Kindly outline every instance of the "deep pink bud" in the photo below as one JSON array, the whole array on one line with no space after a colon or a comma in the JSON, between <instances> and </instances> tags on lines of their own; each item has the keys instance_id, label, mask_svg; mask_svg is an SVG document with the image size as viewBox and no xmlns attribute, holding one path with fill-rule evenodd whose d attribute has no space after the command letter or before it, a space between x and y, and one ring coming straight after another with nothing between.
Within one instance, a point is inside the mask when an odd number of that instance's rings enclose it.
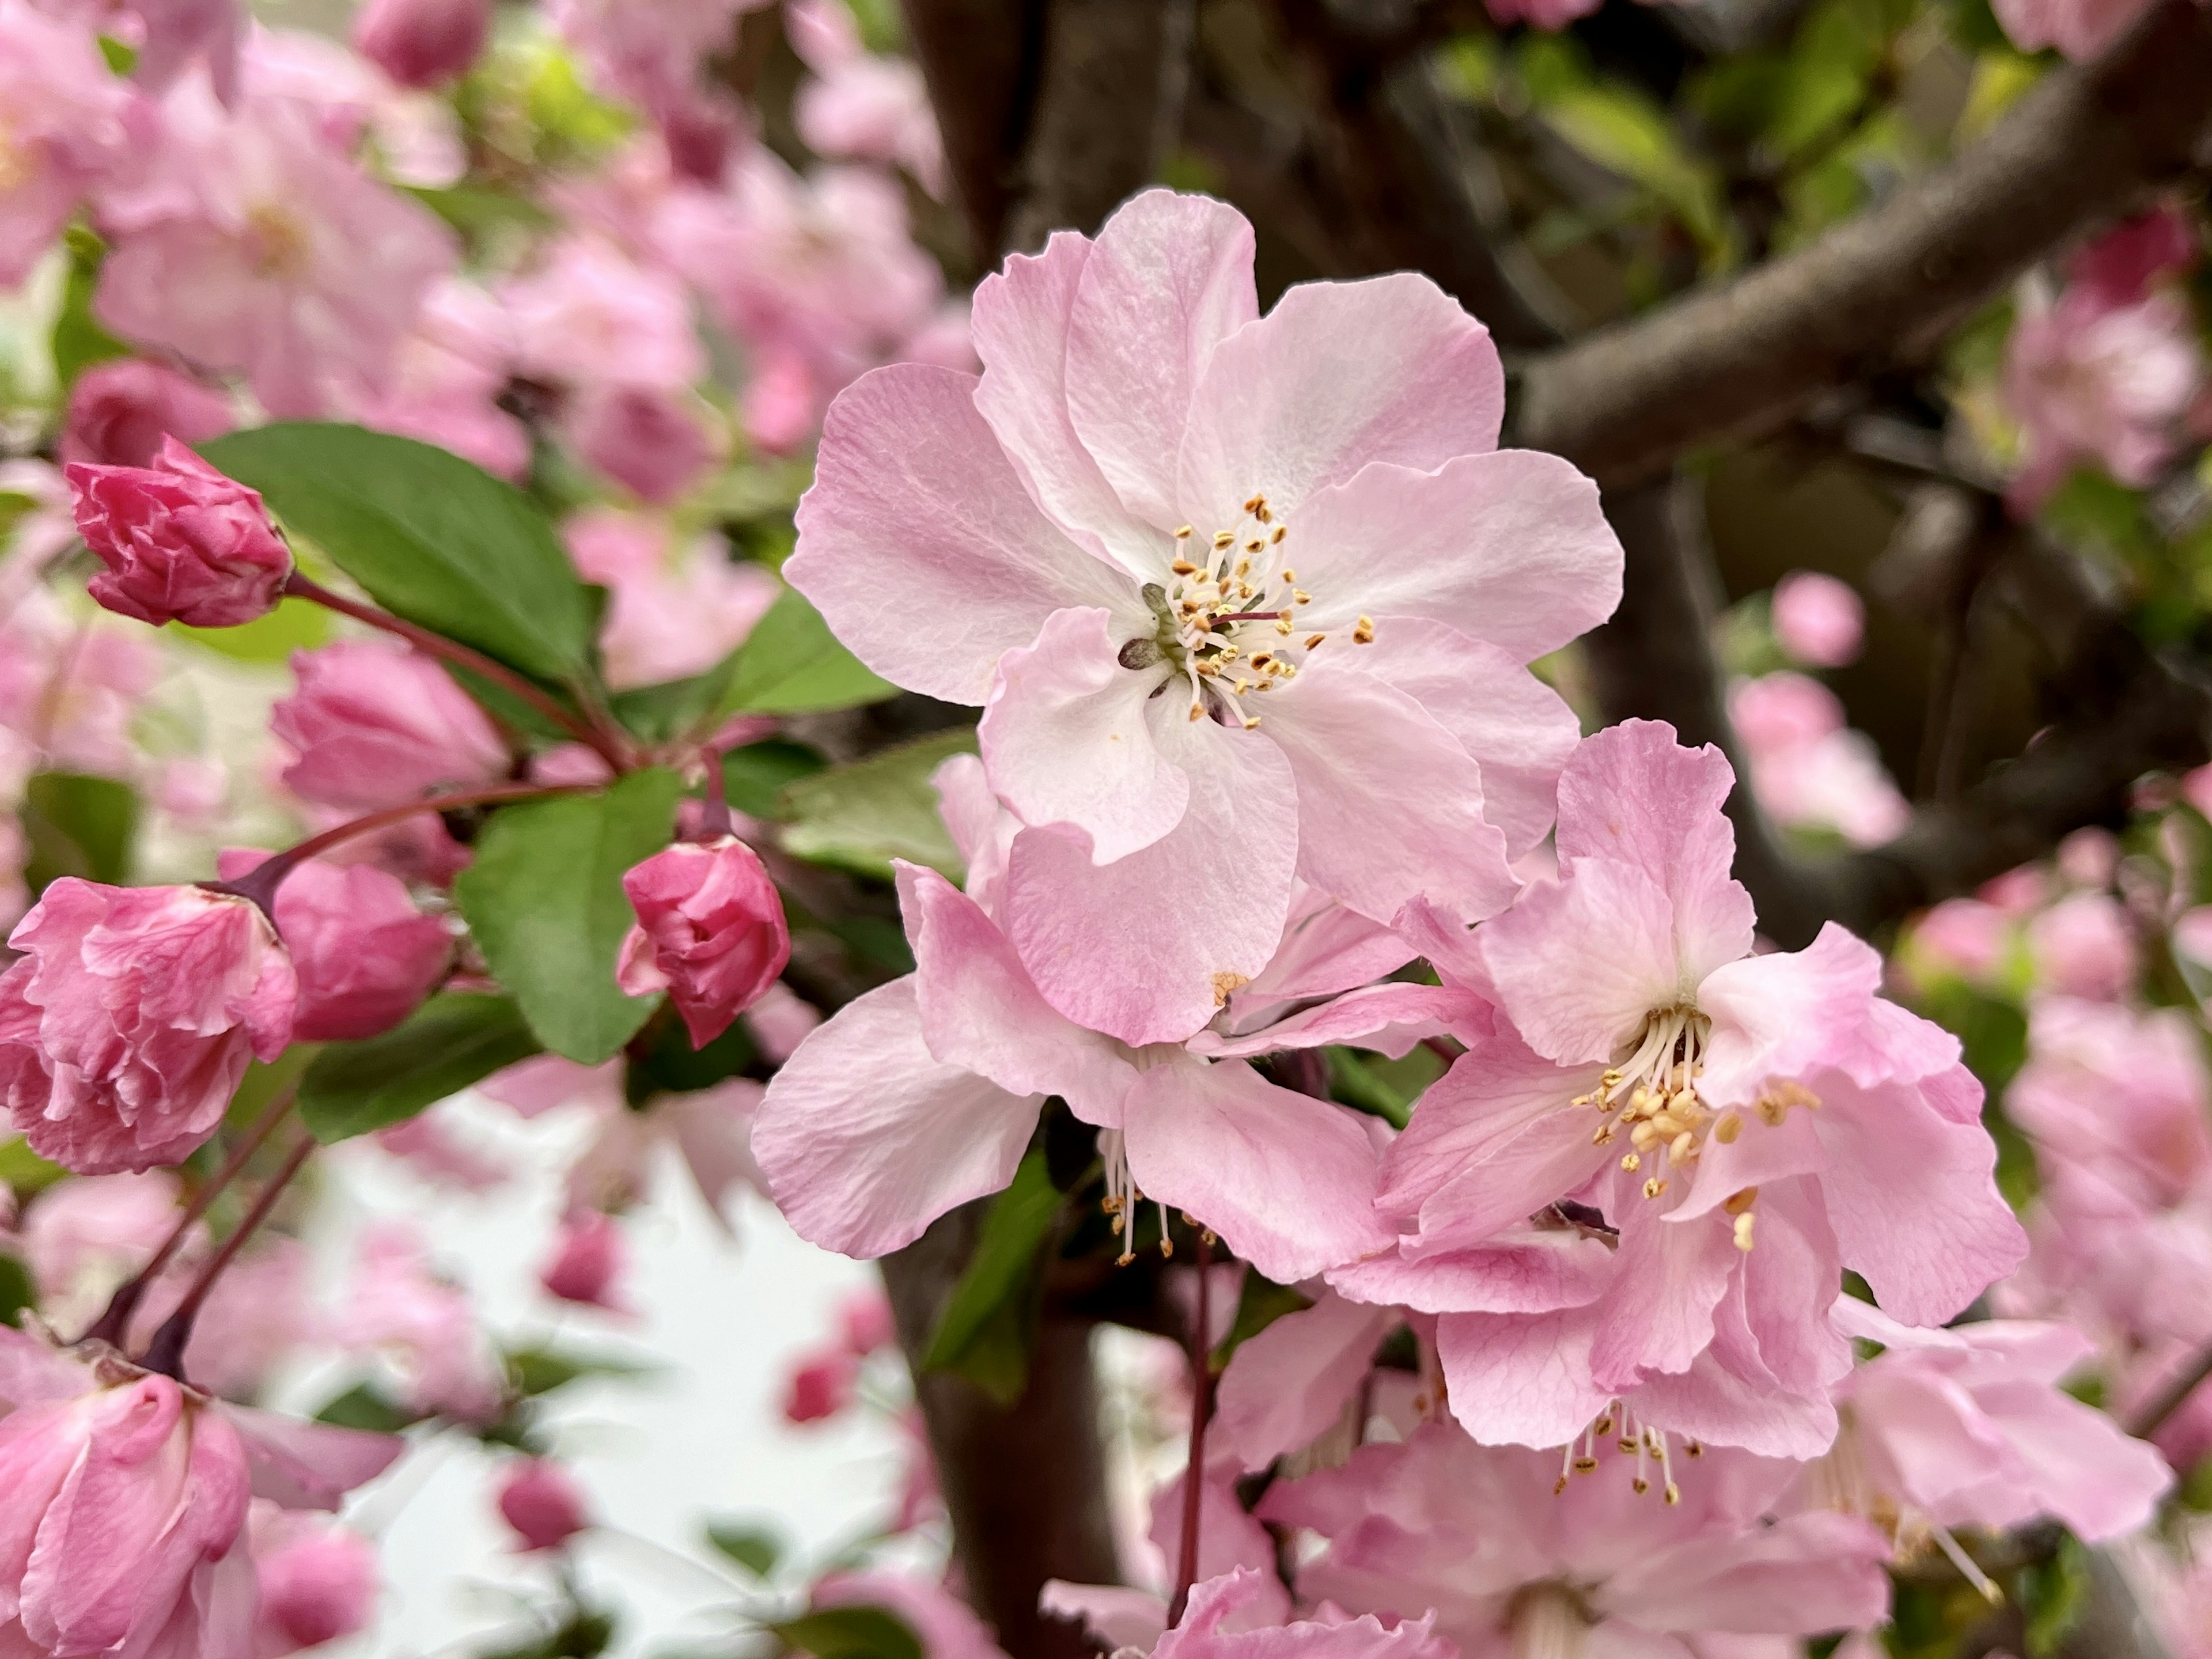
<instances>
[{"instance_id":1,"label":"deep pink bud","mask_svg":"<svg viewBox=\"0 0 2212 1659\"><path fill-rule=\"evenodd\" d=\"M1771 622L1777 640L1791 657L1811 666L1827 668L1847 665L1859 655L1864 630L1864 607L1856 592L1848 584L1820 572L1796 571L1784 577L1772 592Z\"/></svg>"},{"instance_id":2,"label":"deep pink bud","mask_svg":"<svg viewBox=\"0 0 2212 1659\"><path fill-rule=\"evenodd\" d=\"M2075 255L2069 271L2075 282L2096 290L2106 305L2124 306L2140 301L2160 277L2185 270L2195 263L2199 251L2197 235L2185 212L2170 204L2163 204L2122 222Z\"/></svg>"},{"instance_id":3,"label":"deep pink bud","mask_svg":"<svg viewBox=\"0 0 2212 1659\"><path fill-rule=\"evenodd\" d=\"M369 1540L345 1528L257 1503L250 1532L260 1594L260 1641L257 1646L258 1659L273 1659L356 1633L367 1628L374 1614L380 1585L376 1550Z\"/></svg>"},{"instance_id":4,"label":"deep pink bud","mask_svg":"<svg viewBox=\"0 0 2212 1659\"><path fill-rule=\"evenodd\" d=\"M501 1487L496 1501L501 1514L519 1537L521 1549L532 1552L556 1549L590 1525L582 1493L565 1468L548 1459L520 1459Z\"/></svg>"},{"instance_id":5,"label":"deep pink bud","mask_svg":"<svg viewBox=\"0 0 2212 1659\"><path fill-rule=\"evenodd\" d=\"M796 1368L788 1379L783 1411L787 1421L800 1425L830 1418L842 1411L853 1400L859 1367L851 1354L835 1351L825 1352Z\"/></svg>"},{"instance_id":6,"label":"deep pink bud","mask_svg":"<svg viewBox=\"0 0 2212 1659\"><path fill-rule=\"evenodd\" d=\"M246 1519L251 1478L244 1445L222 1414L167 1376L139 1373L111 1363L115 1375L94 1371L101 1384L69 1398L35 1397L0 1420L0 1652L57 1655L237 1652L253 1613L253 1574L240 1538Z\"/></svg>"},{"instance_id":7,"label":"deep pink bud","mask_svg":"<svg viewBox=\"0 0 2212 1659\"><path fill-rule=\"evenodd\" d=\"M157 363L127 358L94 365L83 372L70 391L60 446L62 460L147 469L153 465L166 438L173 437L185 446L196 445L229 431L237 424L229 400L219 392Z\"/></svg>"},{"instance_id":8,"label":"deep pink bud","mask_svg":"<svg viewBox=\"0 0 2212 1659\"><path fill-rule=\"evenodd\" d=\"M508 756L488 716L433 660L404 647L367 642L345 642L295 654L291 663L299 689L271 710L270 731L298 757L283 774L284 783L306 800L365 811L413 800L441 787L489 782L506 774Z\"/></svg>"},{"instance_id":9,"label":"deep pink bud","mask_svg":"<svg viewBox=\"0 0 2212 1659\"><path fill-rule=\"evenodd\" d=\"M788 959L791 942L780 898L757 853L732 836L708 842L673 844L627 872L623 883L640 921L623 941L617 975L622 988L633 997L666 988L684 1021L695 1047L704 1047L775 982Z\"/></svg>"},{"instance_id":10,"label":"deep pink bud","mask_svg":"<svg viewBox=\"0 0 2212 1659\"><path fill-rule=\"evenodd\" d=\"M198 627L230 626L251 621L273 609L292 567L289 553L276 534L258 493L215 471L173 437L165 437L149 468L71 462L64 470L80 532L106 568L91 578L88 587L94 600L112 610L156 626L174 619Z\"/></svg>"},{"instance_id":11,"label":"deep pink bud","mask_svg":"<svg viewBox=\"0 0 2212 1659\"><path fill-rule=\"evenodd\" d=\"M367 865L340 866L311 860L291 871L279 888L274 902L278 930L293 962L300 992L293 1033L297 1041L356 1040L388 1031L406 1018L444 975L453 954L453 939L441 921L419 912L403 883L386 871ZM225 881L235 880L265 860L267 854L230 848L218 857L218 872Z\"/></svg>"},{"instance_id":12,"label":"deep pink bud","mask_svg":"<svg viewBox=\"0 0 2212 1659\"><path fill-rule=\"evenodd\" d=\"M490 18L490 0L369 0L356 17L352 39L356 50L404 87L427 88L465 74L483 50Z\"/></svg>"},{"instance_id":13,"label":"deep pink bud","mask_svg":"<svg viewBox=\"0 0 2212 1659\"><path fill-rule=\"evenodd\" d=\"M563 1218L552 1256L540 1272L540 1283L550 1295L564 1300L617 1312L629 1311L616 1291L627 1264L627 1247L620 1227L609 1215L594 1209L573 1210Z\"/></svg>"},{"instance_id":14,"label":"deep pink bud","mask_svg":"<svg viewBox=\"0 0 2212 1659\"><path fill-rule=\"evenodd\" d=\"M25 956L0 976L0 1099L35 1152L81 1174L108 1173L180 1162L214 1133L251 1058L273 1061L291 1040L297 991L293 965L268 920L250 901L194 887L119 888L63 877L15 927L8 942Z\"/></svg>"}]
</instances>

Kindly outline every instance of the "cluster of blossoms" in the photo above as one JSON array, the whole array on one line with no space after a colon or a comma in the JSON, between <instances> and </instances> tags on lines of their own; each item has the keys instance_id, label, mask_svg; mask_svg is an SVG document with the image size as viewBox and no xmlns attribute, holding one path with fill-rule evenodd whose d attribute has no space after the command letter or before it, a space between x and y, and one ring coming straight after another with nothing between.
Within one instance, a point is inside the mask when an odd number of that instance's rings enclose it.
<instances>
[{"instance_id":1,"label":"cluster of blossoms","mask_svg":"<svg viewBox=\"0 0 2212 1659\"><path fill-rule=\"evenodd\" d=\"M1873 946L1832 926L1802 951L1768 950L1734 865L1729 762L1644 720L1587 733L1553 665L1620 601L1623 558L1591 480L1555 456L1499 447L1507 386L1487 331L1422 276L1297 286L1261 312L1252 226L1218 201L1153 190L952 299L908 219L946 191L945 161L915 67L876 51L840 0L565 0L500 18L483 0L372 0L343 46L253 25L234 6L0 0L0 276L80 349L0 490L21 503L0 586L0 860L11 927L0 967L1 1251L27 1286L0 1338L0 1653L269 1659L367 1629L380 1589L368 1536L315 1516L380 1476L428 1424L499 1447L489 1510L562 1583L597 1513L532 1402L537 1381L405 1224L362 1230L340 1296L318 1295L293 1183L324 1141L362 1136L427 1183L477 1190L508 1176L453 1127L452 1094L580 1121L534 1281L565 1312L619 1322L638 1310L626 1224L674 1153L717 1219L744 1188L820 1247L876 1258L1044 1166L1068 1248L1130 1270L1157 1249L1207 1360L1154 1391L1190 1449L1120 1520L1137 1585L1052 1584L1045 1611L1161 1659L1434 1659L1770 1651L1885 1622L1898 1573L1940 1570L1999 1595L1986 1535L2045 1521L2125 1548L2148 1594L2185 1608L2209 1592L2140 1534L2212 1446L2202 1273L2212 1266L2212 1131L2196 1007L2143 1006L2154 937L2194 995L2212 987L2212 912L2148 890L2101 841L1921 919L1893 981ZM2021 303L2001 394L2021 436L2011 502L2034 512L2081 465L2148 486L2205 429L2191 222L2163 209L2122 228ZM1751 792L1788 827L1872 848L1905 828L1906 802L1820 675L1856 659L1865 620L1848 586L1800 571L1772 593L1770 654L1730 694ZM905 948L836 917L782 787L848 752L833 714L896 689L979 712L927 777L945 842L932 860L842 859L896 892ZM787 1379L793 1426L868 1407L895 1421L906 1462L887 1537L933 1528L943 1504L886 1305L869 1297ZM930 1577L841 1560L769 1589L902 1620L931 1659L999 1659L994 1632ZM2027 1055L2002 1108L2041 1176L2023 1228L1960 1041L1929 1018L1956 988L2027 1006ZM757 134L726 60L766 28L804 70L789 111L808 168ZM2087 55L2133 16L1998 7L2017 42ZM257 1407L302 1361L368 1378L313 1423ZM150 804L134 886L88 800ZM1411 1107L1344 1079L1417 1075ZM1588 6L1492 7L1555 28Z\"/></svg>"}]
</instances>

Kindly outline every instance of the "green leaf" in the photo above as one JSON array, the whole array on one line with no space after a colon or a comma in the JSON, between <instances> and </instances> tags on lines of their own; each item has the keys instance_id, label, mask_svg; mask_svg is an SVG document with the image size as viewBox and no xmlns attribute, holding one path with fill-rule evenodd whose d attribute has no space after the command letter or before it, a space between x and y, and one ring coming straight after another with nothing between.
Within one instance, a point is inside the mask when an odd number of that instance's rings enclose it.
<instances>
[{"instance_id":1,"label":"green leaf","mask_svg":"<svg viewBox=\"0 0 2212 1659\"><path fill-rule=\"evenodd\" d=\"M302 1121L319 1141L330 1145L406 1120L493 1073L539 1051L540 1047L514 1003L505 997L471 993L444 993L428 1000L398 1027L376 1037L325 1045L307 1068L299 1095Z\"/></svg>"},{"instance_id":2,"label":"green leaf","mask_svg":"<svg viewBox=\"0 0 2212 1659\"><path fill-rule=\"evenodd\" d=\"M1294 1288L1277 1284L1249 1269L1243 1278L1237 1310L1230 1332L1213 1350L1209 1358L1212 1370L1218 1374L1224 1370L1239 1346L1258 1334L1281 1316L1312 1307L1314 1301Z\"/></svg>"},{"instance_id":3,"label":"green leaf","mask_svg":"<svg viewBox=\"0 0 2212 1659\"><path fill-rule=\"evenodd\" d=\"M127 880L139 811L137 798L129 785L109 778L61 771L33 774L27 782L19 817L30 849L24 878L33 894L40 894L53 880L66 875L116 885Z\"/></svg>"},{"instance_id":4,"label":"green leaf","mask_svg":"<svg viewBox=\"0 0 2212 1659\"><path fill-rule=\"evenodd\" d=\"M921 1644L912 1630L895 1614L882 1607L856 1605L816 1610L796 1619L767 1626L790 1648L812 1654L818 1659L924 1659Z\"/></svg>"},{"instance_id":5,"label":"green leaf","mask_svg":"<svg viewBox=\"0 0 2212 1659\"><path fill-rule=\"evenodd\" d=\"M349 425L301 422L270 425L230 434L202 448L210 463L258 490L287 527L310 540L385 608L542 679L567 682L589 672L593 606L546 518L516 489L443 448Z\"/></svg>"},{"instance_id":6,"label":"green leaf","mask_svg":"<svg viewBox=\"0 0 2212 1659\"><path fill-rule=\"evenodd\" d=\"M702 1048L695 1049L682 1020L665 1017L649 1024L629 1055L624 1085L634 1103L641 1104L656 1092L691 1092L710 1088L752 1067L759 1056L744 1021L736 1022Z\"/></svg>"},{"instance_id":7,"label":"green leaf","mask_svg":"<svg viewBox=\"0 0 2212 1659\"><path fill-rule=\"evenodd\" d=\"M1063 1196L1051 1182L1042 1151L1027 1152L1009 1186L994 1200L982 1225L973 1255L955 1285L921 1362L923 1369L951 1371L967 1377L1001 1405L1012 1406L1024 1393L1042 1264L1042 1255L1060 1216Z\"/></svg>"},{"instance_id":8,"label":"green leaf","mask_svg":"<svg viewBox=\"0 0 2212 1659\"><path fill-rule=\"evenodd\" d=\"M729 751L722 757L726 797L731 807L757 817L774 817L779 814L783 791L791 783L823 770L824 763L820 754L806 745L784 739L769 738Z\"/></svg>"},{"instance_id":9,"label":"green leaf","mask_svg":"<svg viewBox=\"0 0 2212 1659\"><path fill-rule=\"evenodd\" d=\"M784 848L794 855L889 880L894 857L932 867L957 879L962 868L959 856L939 816L938 798L928 780L938 766L954 754L975 752L975 730L964 726L883 751L861 761L817 773L791 783L783 793Z\"/></svg>"},{"instance_id":10,"label":"green leaf","mask_svg":"<svg viewBox=\"0 0 2212 1659\"><path fill-rule=\"evenodd\" d=\"M896 694L896 688L870 672L836 640L820 615L798 591L787 589L754 628L739 650L715 708L721 713L796 714L846 708L880 701Z\"/></svg>"},{"instance_id":11,"label":"green leaf","mask_svg":"<svg viewBox=\"0 0 2212 1659\"><path fill-rule=\"evenodd\" d=\"M772 1574L783 1553L782 1540L769 1529L719 1521L708 1522L704 1530L707 1540L718 1551L762 1579Z\"/></svg>"},{"instance_id":12,"label":"green leaf","mask_svg":"<svg viewBox=\"0 0 2212 1659\"><path fill-rule=\"evenodd\" d=\"M33 1152L27 1140L19 1136L10 1139L0 1139L0 1187L9 1188L19 1194L35 1193L69 1177L69 1171Z\"/></svg>"},{"instance_id":13,"label":"green leaf","mask_svg":"<svg viewBox=\"0 0 2212 1659\"><path fill-rule=\"evenodd\" d=\"M629 732L647 744L668 743L701 722L711 709L721 685L720 669L680 680L632 689L615 693L610 700L611 711Z\"/></svg>"},{"instance_id":14,"label":"green leaf","mask_svg":"<svg viewBox=\"0 0 2212 1659\"><path fill-rule=\"evenodd\" d=\"M65 238L70 261L61 301L52 328L50 344L56 380L64 394L85 369L99 362L129 356L129 347L107 331L98 321L90 309L106 250L105 242L87 227L71 226Z\"/></svg>"},{"instance_id":15,"label":"green leaf","mask_svg":"<svg viewBox=\"0 0 2212 1659\"><path fill-rule=\"evenodd\" d=\"M1324 1048L1332 1094L1340 1102L1385 1120L1401 1131L1411 1120L1413 1099L1379 1074L1368 1058L1339 1045Z\"/></svg>"},{"instance_id":16,"label":"green leaf","mask_svg":"<svg viewBox=\"0 0 2212 1659\"><path fill-rule=\"evenodd\" d=\"M543 1046L585 1065L599 1064L614 1055L653 1012L656 998L629 998L614 982L617 951L635 918L621 882L625 872L669 844L681 783L672 771L653 768L620 779L601 793L510 805L495 812L477 839L474 862L455 881L456 897L492 973L513 995Z\"/></svg>"},{"instance_id":17,"label":"green leaf","mask_svg":"<svg viewBox=\"0 0 2212 1659\"><path fill-rule=\"evenodd\" d=\"M504 1356L510 1376L517 1390L525 1396L536 1397L587 1377L632 1377L647 1375L653 1368L632 1360L614 1356L579 1354L544 1346L511 1350Z\"/></svg>"},{"instance_id":18,"label":"green leaf","mask_svg":"<svg viewBox=\"0 0 2212 1659\"><path fill-rule=\"evenodd\" d=\"M314 1416L315 1422L380 1433L395 1433L421 1419L421 1415L406 1410L391 1400L373 1383L363 1382L350 1389L328 1401Z\"/></svg>"},{"instance_id":19,"label":"green leaf","mask_svg":"<svg viewBox=\"0 0 2212 1659\"><path fill-rule=\"evenodd\" d=\"M11 1254L0 1254L0 1324L20 1328L24 1313L35 1310L36 1296L27 1267L20 1258Z\"/></svg>"},{"instance_id":20,"label":"green leaf","mask_svg":"<svg viewBox=\"0 0 2212 1659\"><path fill-rule=\"evenodd\" d=\"M332 613L320 605L296 598L284 598L270 612L240 625L220 628L193 628L175 622L168 625L173 633L204 648L231 659L252 663L279 663L286 660L295 649L313 649L329 641L332 633Z\"/></svg>"}]
</instances>

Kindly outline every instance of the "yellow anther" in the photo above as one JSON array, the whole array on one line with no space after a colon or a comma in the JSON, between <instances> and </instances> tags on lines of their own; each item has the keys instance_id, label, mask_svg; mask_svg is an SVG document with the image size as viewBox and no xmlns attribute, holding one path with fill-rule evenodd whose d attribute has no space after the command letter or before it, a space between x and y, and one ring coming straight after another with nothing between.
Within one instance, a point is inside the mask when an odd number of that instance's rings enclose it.
<instances>
[{"instance_id":1,"label":"yellow anther","mask_svg":"<svg viewBox=\"0 0 2212 1659\"><path fill-rule=\"evenodd\" d=\"M1640 1156L1637 1152L1632 1152L1623 1157L1620 1162L1620 1168L1624 1172L1634 1173L1640 1168L1641 1161Z\"/></svg>"},{"instance_id":2,"label":"yellow anther","mask_svg":"<svg viewBox=\"0 0 2212 1659\"><path fill-rule=\"evenodd\" d=\"M1232 544L1235 539L1232 532L1224 531L1215 533L1212 544L1216 551L1226 550Z\"/></svg>"},{"instance_id":3,"label":"yellow anther","mask_svg":"<svg viewBox=\"0 0 2212 1659\"><path fill-rule=\"evenodd\" d=\"M1663 1494L1664 1501L1668 1505L1679 1504L1681 1495L1678 1486L1670 1481L1665 1486Z\"/></svg>"},{"instance_id":4,"label":"yellow anther","mask_svg":"<svg viewBox=\"0 0 2212 1659\"><path fill-rule=\"evenodd\" d=\"M1194 526L1187 524L1176 530L1174 533L1175 538L1179 540L1186 540L1194 535Z\"/></svg>"},{"instance_id":5,"label":"yellow anther","mask_svg":"<svg viewBox=\"0 0 2212 1659\"><path fill-rule=\"evenodd\" d=\"M1668 1152L1671 1160L1679 1165L1692 1156L1695 1149L1695 1135L1686 1129L1676 1136L1669 1146Z\"/></svg>"},{"instance_id":6,"label":"yellow anther","mask_svg":"<svg viewBox=\"0 0 2212 1659\"><path fill-rule=\"evenodd\" d=\"M1667 1191L1668 1182L1663 1178L1653 1177L1647 1180L1643 1186L1644 1195L1648 1199L1655 1199Z\"/></svg>"},{"instance_id":7,"label":"yellow anther","mask_svg":"<svg viewBox=\"0 0 2212 1659\"><path fill-rule=\"evenodd\" d=\"M1200 568L1186 559L1178 558L1171 562L1171 571L1180 575L1188 575L1195 574Z\"/></svg>"},{"instance_id":8,"label":"yellow anther","mask_svg":"<svg viewBox=\"0 0 2212 1659\"><path fill-rule=\"evenodd\" d=\"M1364 615L1358 617L1353 631L1354 642L1363 644L1373 642L1375 636L1374 625L1370 617Z\"/></svg>"},{"instance_id":9,"label":"yellow anther","mask_svg":"<svg viewBox=\"0 0 2212 1659\"><path fill-rule=\"evenodd\" d=\"M1723 1206L1726 1213L1733 1217L1741 1215L1752 1210L1756 1202L1759 1190L1755 1185L1740 1189L1730 1196Z\"/></svg>"},{"instance_id":10,"label":"yellow anther","mask_svg":"<svg viewBox=\"0 0 2212 1659\"><path fill-rule=\"evenodd\" d=\"M1279 635L1288 636L1294 631L1290 619L1286 617L1281 617L1276 621L1274 627Z\"/></svg>"},{"instance_id":11,"label":"yellow anther","mask_svg":"<svg viewBox=\"0 0 2212 1659\"><path fill-rule=\"evenodd\" d=\"M1734 1243L1740 1251L1749 1253L1753 1248L1753 1230L1756 1218L1756 1212L1747 1212L1736 1217L1733 1225Z\"/></svg>"},{"instance_id":12,"label":"yellow anther","mask_svg":"<svg viewBox=\"0 0 2212 1659\"><path fill-rule=\"evenodd\" d=\"M1278 526L1274 530L1270 538L1272 543L1279 544L1285 538L1286 534L1286 526Z\"/></svg>"},{"instance_id":13,"label":"yellow anther","mask_svg":"<svg viewBox=\"0 0 2212 1659\"><path fill-rule=\"evenodd\" d=\"M1316 648L1325 641L1326 636L1325 633L1316 633L1309 636L1304 642L1304 647L1310 651Z\"/></svg>"},{"instance_id":14,"label":"yellow anther","mask_svg":"<svg viewBox=\"0 0 2212 1659\"><path fill-rule=\"evenodd\" d=\"M1292 592L1294 602L1299 605L1311 603L1311 595L1304 590L1293 588Z\"/></svg>"},{"instance_id":15,"label":"yellow anther","mask_svg":"<svg viewBox=\"0 0 2212 1659\"><path fill-rule=\"evenodd\" d=\"M1742 1126L1742 1120L1733 1112L1722 1117L1712 1131L1713 1139L1723 1145L1733 1144L1739 1137Z\"/></svg>"},{"instance_id":16,"label":"yellow anther","mask_svg":"<svg viewBox=\"0 0 2212 1659\"><path fill-rule=\"evenodd\" d=\"M1190 708L1188 716L1189 720L1194 722L1203 717L1203 706L1199 702L1194 702Z\"/></svg>"}]
</instances>

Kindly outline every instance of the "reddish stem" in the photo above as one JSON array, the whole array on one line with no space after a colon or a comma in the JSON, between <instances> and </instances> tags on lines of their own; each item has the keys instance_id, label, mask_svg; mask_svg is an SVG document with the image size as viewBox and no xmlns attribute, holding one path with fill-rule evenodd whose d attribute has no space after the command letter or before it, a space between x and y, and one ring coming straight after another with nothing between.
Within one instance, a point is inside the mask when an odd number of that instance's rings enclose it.
<instances>
[{"instance_id":1,"label":"reddish stem","mask_svg":"<svg viewBox=\"0 0 2212 1659\"><path fill-rule=\"evenodd\" d=\"M354 601L317 583L294 570L283 586L284 594L306 599L400 637L419 650L467 670L501 686L577 740L594 749L617 774L631 769L632 760L623 744L602 723L580 717L527 678L477 651L375 607Z\"/></svg>"},{"instance_id":2,"label":"reddish stem","mask_svg":"<svg viewBox=\"0 0 2212 1659\"><path fill-rule=\"evenodd\" d=\"M182 1358L200 1309L217 1280L271 1212L284 1189L318 1145L312 1135L303 1133L281 1168L262 1188L250 1210L196 1279L179 1306L156 1332L138 1364L183 1382Z\"/></svg>"},{"instance_id":3,"label":"reddish stem","mask_svg":"<svg viewBox=\"0 0 2212 1659\"><path fill-rule=\"evenodd\" d=\"M325 830L274 855L234 881L198 883L204 889L248 898L274 919L273 906L276 889L297 866L343 842L388 826L416 814L550 798L580 792L594 786L580 784L505 784L438 795L375 811Z\"/></svg>"},{"instance_id":4,"label":"reddish stem","mask_svg":"<svg viewBox=\"0 0 2212 1659\"><path fill-rule=\"evenodd\" d=\"M1211 1235L1202 1225L1199 1230L1194 1263L1198 1277L1194 1318L1189 1341L1193 1398L1176 1589L1168 1611L1167 1626L1171 1630L1181 1623L1197 1574L1204 1476L1206 1433L1213 1403L1214 1381L1209 1346Z\"/></svg>"},{"instance_id":5,"label":"reddish stem","mask_svg":"<svg viewBox=\"0 0 2212 1659\"><path fill-rule=\"evenodd\" d=\"M124 1346L129 1325L147 1289L179 1251L190 1231L277 1127L295 1101L297 1085L283 1089L262 1113L215 1176L198 1191L182 1217L145 1267L117 1290L104 1312L79 1340L103 1340L119 1350Z\"/></svg>"},{"instance_id":6,"label":"reddish stem","mask_svg":"<svg viewBox=\"0 0 2212 1659\"><path fill-rule=\"evenodd\" d=\"M706 786L700 841L710 841L733 834L733 824L726 797L722 752L710 744L705 748Z\"/></svg>"}]
</instances>

